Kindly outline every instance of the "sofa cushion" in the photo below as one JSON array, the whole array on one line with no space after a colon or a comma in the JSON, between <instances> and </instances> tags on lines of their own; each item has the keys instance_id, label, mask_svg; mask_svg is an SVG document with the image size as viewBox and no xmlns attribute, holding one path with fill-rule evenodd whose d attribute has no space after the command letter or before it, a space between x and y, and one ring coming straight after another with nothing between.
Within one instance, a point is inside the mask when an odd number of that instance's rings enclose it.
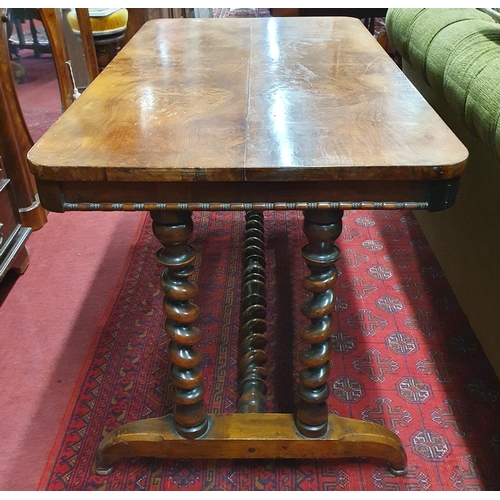
<instances>
[{"instance_id":1,"label":"sofa cushion","mask_svg":"<svg viewBox=\"0 0 500 500\"><path fill-rule=\"evenodd\" d=\"M413 58L418 57L418 53L423 51L422 57L425 59L426 48L434 36L442 29L451 24L460 20L469 19L479 19L489 22L493 22L490 16L476 9L442 9L406 8L398 9L392 8L388 10L385 21L388 36L396 47L401 56L409 62L410 58L409 52L411 43L414 54ZM411 34L415 28L418 33L415 37Z\"/></svg>"},{"instance_id":2,"label":"sofa cushion","mask_svg":"<svg viewBox=\"0 0 500 500\"><path fill-rule=\"evenodd\" d=\"M469 128L474 127L479 136L489 149L495 152L500 159L500 85L491 83L497 81L500 74L500 44L498 47L498 57L491 59L488 63L476 77L471 82L467 95L465 110L465 121Z\"/></svg>"},{"instance_id":3,"label":"sofa cushion","mask_svg":"<svg viewBox=\"0 0 500 500\"><path fill-rule=\"evenodd\" d=\"M498 79L500 74L500 24L493 23L460 40L451 51L446 63L443 80L443 91L446 101L457 116L461 118L467 127L475 132L492 151L496 151L496 141L495 137L500 107L500 96Z\"/></svg>"},{"instance_id":4,"label":"sofa cushion","mask_svg":"<svg viewBox=\"0 0 500 500\"><path fill-rule=\"evenodd\" d=\"M442 95L453 112L473 134L479 137L490 150L500 157L500 24L496 23L490 16L476 9L389 9L386 20L387 34L397 50L406 61L438 95Z\"/></svg>"},{"instance_id":5,"label":"sofa cushion","mask_svg":"<svg viewBox=\"0 0 500 500\"><path fill-rule=\"evenodd\" d=\"M432 40L428 47L426 60L420 64L424 67L424 79L433 89L439 92L443 92L444 76L445 69L447 66L449 57L453 50L462 40L467 40L470 36L474 37L477 32L484 27L485 23L491 25L489 21L467 19L460 22L456 22L441 29Z\"/></svg>"},{"instance_id":6,"label":"sofa cushion","mask_svg":"<svg viewBox=\"0 0 500 500\"><path fill-rule=\"evenodd\" d=\"M468 20L480 20L490 24L494 24L492 18L476 9L425 9L414 21L413 25L412 34L408 42L408 59L411 64L425 76L426 63L428 56L428 52L436 37L446 39L448 28L457 23L461 25Z\"/></svg>"},{"instance_id":7,"label":"sofa cushion","mask_svg":"<svg viewBox=\"0 0 500 500\"><path fill-rule=\"evenodd\" d=\"M389 9L387 13L385 21L386 25L386 31L393 44L404 59L408 60L408 46L411 36L411 32L418 16L425 12L425 9L419 8L407 8L403 9Z\"/></svg>"},{"instance_id":8,"label":"sofa cushion","mask_svg":"<svg viewBox=\"0 0 500 500\"><path fill-rule=\"evenodd\" d=\"M90 24L93 36L114 35L121 33L127 28L128 18L128 10L124 8L114 9L89 9L89 16ZM76 12L73 8L67 15L67 21L73 31L79 34L80 32L79 24ZM102 12L91 12L93 11L100 11L109 11L109 13L104 12L104 16Z\"/></svg>"}]
</instances>

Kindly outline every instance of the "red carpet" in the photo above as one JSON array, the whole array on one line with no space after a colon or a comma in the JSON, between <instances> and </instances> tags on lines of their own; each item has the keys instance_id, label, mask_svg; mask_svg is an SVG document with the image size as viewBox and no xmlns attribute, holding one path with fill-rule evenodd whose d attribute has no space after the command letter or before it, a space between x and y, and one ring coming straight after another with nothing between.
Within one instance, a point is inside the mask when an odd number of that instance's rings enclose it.
<instances>
[{"instance_id":1,"label":"red carpet","mask_svg":"<svg viewBox=\"0 0 500 500\"><path fill-rule=\"evenodd\" d=\"M148 219L134 251L123 283L104 327L89 368L70 405L39 488L45 490L305 490L494 490L500 488L500 383L486 359L420 229L411 213L350 211L344 215L344 228L339 244L341 251L333 343L330 408L341 415L377 422L398 433L408 453L409 471L405 478L393 477L382 464L363 459L335 460L165 460L140 458L119 460L110 476L96 476L91 469L96 449L104 434L125 422L162 415L172 409L166 352L168 341L163 331L162 295L159 290L160 267L153 256L159 245L151 234ZM196 248L199 290L197 301L203 311L197 323L204 335L199 347L205 352L203 364L209 411L217 413L234 411L236 399L236 348L239 307L243 213L196 213L192 245ZM281 347L276 339L306 322L298 309L305 296L299 283L304 268L299 250L305 242L301 229L301 213L291 212L266 212L266 240L268 264L269 410L279 410L288 405ZM294 358L301 346L295 344ZM278 369L273 360L278 352Z\"/></svg>"},{"instance_id":2,"label":"red carpet","mask_svg":"<svg viewBox=\"0 0 500 500\"><path fill-rule=\"evenodd\" d=\"M82 379L83 366L92 360L93 350L90 346L95 346L126 272L145 214L117 212L104 214L92 212L63 214L51 213L44 227L30 235L27 244L31 263L21 277L10 271L0 284L0 351L2 355L0 366L0 420L3 424L0 434L0 491L36 490L69 402Z\"/></svg>"}]
</instances>

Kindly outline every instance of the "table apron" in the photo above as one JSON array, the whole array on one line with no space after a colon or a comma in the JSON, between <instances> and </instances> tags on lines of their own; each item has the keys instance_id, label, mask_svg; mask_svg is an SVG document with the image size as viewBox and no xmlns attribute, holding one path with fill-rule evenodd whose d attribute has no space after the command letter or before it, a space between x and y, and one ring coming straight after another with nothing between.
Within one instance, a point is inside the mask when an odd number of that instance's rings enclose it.
<instances>
[{"instance_id":1,"label":"table apron","mask_svg":"<svg viewBox=\"0 0 500 500\"><path fill-rule=\"evenodd\" d=\"M432 181L375 181L287 182L248 182L206 183L151 182L49 181L37 179L41 203L48 210L57 212L72 211L135 211L180 210L242 211L249 210L363 209L380 210L423 210L434 211L446 209L454 204L460 178L456 178Z\"/></svg>"}]
</instances>

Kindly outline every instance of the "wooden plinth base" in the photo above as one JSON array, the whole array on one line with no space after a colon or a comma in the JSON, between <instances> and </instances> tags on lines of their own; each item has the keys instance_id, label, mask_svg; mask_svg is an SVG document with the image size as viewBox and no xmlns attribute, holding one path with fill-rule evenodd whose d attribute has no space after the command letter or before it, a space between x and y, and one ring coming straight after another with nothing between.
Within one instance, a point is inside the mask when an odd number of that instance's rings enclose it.
<instances>
[{"instance_id":1,"label":"wooden plinth base","mask_svg":"<svg viewBox=\"0 0 500 500\"><path fill-rule=\"evenodd\" d=\"M392 431L374 423L339 417L333 414L329 414L328 431L324 437L313 439L305 438L297 432L293 414L243 414L209 415L210 423L209 429L205 435L195 440L189 440L181 437L176 433L172 415L158 418L142 420L126 424L109 433L101 443L98 450L95 469L98 474L105 475L112 471L112 465L116 460L126 457L186 458L274 458L311 459L359 457L376 458L386 461L391 472L397 475L404 474L406 467L406 454L399 439Z\"/></svg>"},{"instance_id":2,"label":"wooden plinth base","mask_svg":"<svg viewBox=\"0 0 500 500\"><path fill-rule=\"evenodd\" d=\"M19 213L22 225L25 227L31 227L33 231L41 229L47 221L47 211L41 206L39 201L37 199L31 206L24 208L19 209Z\"/></svg>"}]
</instances>

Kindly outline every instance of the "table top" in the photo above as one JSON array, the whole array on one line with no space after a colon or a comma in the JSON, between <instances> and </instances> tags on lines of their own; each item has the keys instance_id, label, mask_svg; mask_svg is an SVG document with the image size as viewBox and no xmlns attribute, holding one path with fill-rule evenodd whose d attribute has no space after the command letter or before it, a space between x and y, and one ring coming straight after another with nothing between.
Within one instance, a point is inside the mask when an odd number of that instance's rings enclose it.
<instances>
[{"instance_id":1,"label":"table top","mask_svg":"<svg viewBox=\"0 0 500 500\"><path fill-rule=\"evenodd\" d=\"M198 182L265 181L429 180L454 178L464 169L468 151L417 91L358 19L339 17L216 19L163 19L147 22L115 58L29 152L28 159L35 178L52 181Z\"/></svg>"}]
</instances>

